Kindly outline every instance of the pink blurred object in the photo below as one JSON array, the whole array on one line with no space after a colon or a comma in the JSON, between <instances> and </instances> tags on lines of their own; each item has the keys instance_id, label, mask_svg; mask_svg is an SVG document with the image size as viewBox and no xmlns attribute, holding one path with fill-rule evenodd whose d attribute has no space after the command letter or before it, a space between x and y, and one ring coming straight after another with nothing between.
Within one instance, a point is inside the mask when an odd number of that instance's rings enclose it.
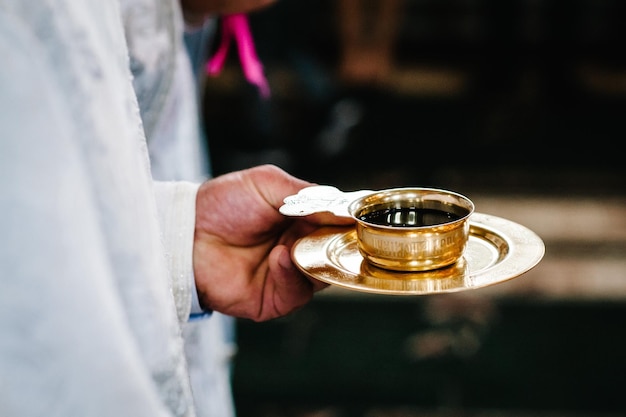
<instances>
[{"instance_id":1,"label":"pink blurred object","mask_svg":"<svg viewBox=\"0 0 626 417\"><path fill-rule=\"evenodd\" d=\"M256 53L254 43L249 25L248 18L244 13L222 16L221 38L219 46L215 53L209 60L206 67L207 73L212 76L218 75L223 68L230 46L232 37L234 38L238 49L239 58L244 75L249 82L258 87L260 94L263 98L269 98L270 94L270 90L269 85L263 71L263 67Z\"/></svg>"}]
</instances>

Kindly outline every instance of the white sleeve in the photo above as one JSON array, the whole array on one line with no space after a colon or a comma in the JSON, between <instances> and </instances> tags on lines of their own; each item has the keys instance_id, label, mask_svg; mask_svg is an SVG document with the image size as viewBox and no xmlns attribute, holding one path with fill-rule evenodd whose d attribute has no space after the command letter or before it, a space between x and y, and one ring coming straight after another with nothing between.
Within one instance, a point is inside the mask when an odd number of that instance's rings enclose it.
<instances>
[{"instance_id":1,"label":"white sleeve","mask_svg":"<svg viewBox=\"0 0 626 417\"><path fill-rule=\"evenodd\" d=\"M183 181L162 182L156 181L154 186L163 240L165 248L167 265L170 272L171 284L175 297L179 319L185 322L193 314L201 313L193 271L193 257L192 259L194 237L196 196L200 184Z\"/></svg>"}]
</instances>

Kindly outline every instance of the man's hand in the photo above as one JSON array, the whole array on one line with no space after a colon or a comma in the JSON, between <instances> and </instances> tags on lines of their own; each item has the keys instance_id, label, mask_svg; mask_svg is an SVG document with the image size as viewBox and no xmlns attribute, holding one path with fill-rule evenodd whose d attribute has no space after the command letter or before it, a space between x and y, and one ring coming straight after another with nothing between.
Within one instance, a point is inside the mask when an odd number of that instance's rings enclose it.
<instances>
[{"instance_id":1,"label":"man's hand","mask_svg":"<svg viewBox=\"0 0 626 417\"><path fill-rule=\"evenodd\" d=\"M196 223L194 247L194 270L198 295L202 306L228 315L262 321L283 316L301 307L311 300L313 293L324 288L328 284L304 276L293 263L290 254L292 246L298 239L311 233L324 224L346 225L353 222L351 218L328 216L310 216L303 218L293 218L282 215L278 210L286 197L314 184L298 179L271 165L265 165L220 176L202 184L198 192L196 207Z\"/></svg>"}]
</instances>

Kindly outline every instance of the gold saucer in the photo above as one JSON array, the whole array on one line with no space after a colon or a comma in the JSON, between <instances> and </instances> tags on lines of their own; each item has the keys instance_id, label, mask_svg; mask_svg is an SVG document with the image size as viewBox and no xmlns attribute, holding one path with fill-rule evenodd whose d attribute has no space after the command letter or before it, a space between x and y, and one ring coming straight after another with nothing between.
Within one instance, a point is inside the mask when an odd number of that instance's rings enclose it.
<instances>
[{"instance_id":1,"label":"gold saucer","mask_svg":"<svg viewBox=\"0 0 626 417\"><path fill-rule=\"evenodd\" d=\"M298 241L292 250L292 256L296 264L306 275L324 282L352 290L372 293L394 295L423 295L462 291L481 288L503 282L521 275L537 265L545 253L545 246L541 238L528 228L506 219L481 213L473 213L470 219L470 234L467 246L460 261L451 266L435 270L422 272L400 272L382 269L368 263L357 250L355 227L325 227Z\"/></svg>"}]
</instances>

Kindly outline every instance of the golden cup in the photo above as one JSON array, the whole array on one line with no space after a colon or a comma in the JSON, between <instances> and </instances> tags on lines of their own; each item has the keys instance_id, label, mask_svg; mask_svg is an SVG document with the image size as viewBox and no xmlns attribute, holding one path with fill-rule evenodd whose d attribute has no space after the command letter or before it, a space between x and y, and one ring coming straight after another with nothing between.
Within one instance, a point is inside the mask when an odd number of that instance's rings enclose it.
<instances>
[{"instance_id":1,"label":"golden cup","mask_svg":"<svg viewBox=\"0 0 626 417\"><path fill-rule=\"evenodd\" d=\"M356 221L357 245L359 251L365 260L378 267L396 271L429 271L454 264L462 257L469 238L469 218L474 211L474 204L469 198L455 192L432 188L395 188L375 192L356 199L349 204L348 211Z\"/></svg>"}]
</instances>

